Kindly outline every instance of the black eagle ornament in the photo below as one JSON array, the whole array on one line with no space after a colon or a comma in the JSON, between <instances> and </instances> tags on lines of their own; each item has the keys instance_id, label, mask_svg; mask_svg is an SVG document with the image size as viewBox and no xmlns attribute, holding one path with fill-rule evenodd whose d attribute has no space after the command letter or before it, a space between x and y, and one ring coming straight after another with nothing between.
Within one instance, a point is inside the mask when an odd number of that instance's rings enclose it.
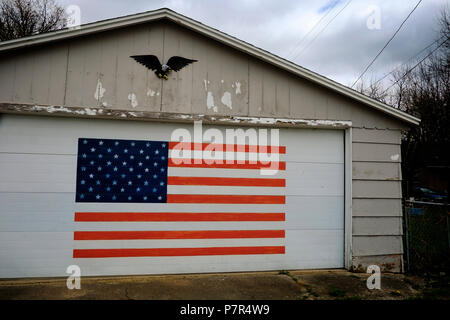
<instances>
[{"instance_id":1,"label":"black eagle ornament","mask_svg":"<svg viewBox=\"0 0 450 320\"><path fill-rule=\"evenodd\" d=\"M167 74L173 71L177 72L186 66L194 62L197 62L197 60L188 59L183 57L178 56L174 56L169 59L166 64L161 64L158 58L154 55L137 55L131 56L134 60L148 68L150 70L155 71L155 73L160 79L163 78L168 81L168 76Z\"/></svg>"}]
</instances>

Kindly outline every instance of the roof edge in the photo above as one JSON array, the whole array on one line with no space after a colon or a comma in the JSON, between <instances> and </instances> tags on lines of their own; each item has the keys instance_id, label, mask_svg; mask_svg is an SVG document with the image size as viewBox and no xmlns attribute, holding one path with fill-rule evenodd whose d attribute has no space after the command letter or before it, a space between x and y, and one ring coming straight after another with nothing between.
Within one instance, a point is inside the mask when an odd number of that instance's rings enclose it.
<instances>
[{"instance_id":1,"label":"roof edge","mask_svg":"<svg viewBox=\"0 0 450 320\"><path fill-rule=\"evenodd\" d=\"M156 10L110 19L100 21L81 25L78 27L66 28L45 33L25 37L6 41L0 43L0 52L31 46L42 44L53 41L62 40L75 37L88 35L94 33L100 32L143 23L160 19L167 18L169 14L174 14L175 12L166 8Z\"/></svg>"},{"instance_id":2,"label":"roof edge","mask_svg":"<svg viewBox=\"0 0 450 320\"><path fill-rule=\"evenodd\" d=\"M419 125L421 120L407 113L394 108L386 104L382 103L341 84L273 54L201 23L171 10L167 8L163 8L157 10L96 22L84 25L78 28L68 28L51 32L3 42L0 42L0 53L15 49L43 44L49 42L87 35L99 32L111 30L127 26L135 25L161 19L167 19L177 24L220 42L296 75L364 104L384 113L413 125Z\"/></svg>"}]
</instances>

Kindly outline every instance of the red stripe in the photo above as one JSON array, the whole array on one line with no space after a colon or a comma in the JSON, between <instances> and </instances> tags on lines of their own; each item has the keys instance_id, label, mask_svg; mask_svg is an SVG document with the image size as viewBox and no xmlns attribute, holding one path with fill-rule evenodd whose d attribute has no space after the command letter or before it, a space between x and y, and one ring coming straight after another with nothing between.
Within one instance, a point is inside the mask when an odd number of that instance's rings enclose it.
<instances>
[{"instance_id":1,"label":"red stripe","mask_svg":"<svg viewBox=\"0 0 450 320\"><path fill-rule=\"evenodd\" d=\"M134 212L75 212L75 222L124 222L129 221L138 222L179 221L285 221L285 213L172 213L168 212L162 213Z\"/></svg>"},{"instance_id":2,"label":"red stripe","mask_svg":"<svg viewBox=\"0 0 450 320\"><path fill-rule=\"evenodd\" d=\"M244 152L249 153L249 152L260 153L273 153L286 154L286 146L264 146L248 145L226 144L202 143L176 142L169 142L169 149L182 150L208 150L240 152Z\"/></svg>"},{"instance_id":3,"label":"red stripe","mask_svg":"<svg viewBox=\"0 0 450 320\"><path fill-rule=\"evenodd\" d=\"M202 168L209 168L232 169L257 169L286 170L286 162L272 162L264 163L260 162L254 163L250 163L247 161L241 164L237 160L232 163L226 163L225 159L222 163L217 163L216 164L217 160L193 159L174 159L170 158L168 162L168 167L179 167Z\"/></svg>"},{"instance_id":4,"label":"red stripe","mask_svg":"<svg viewBox=\"0 0 450 320\"><path fill-rule=\"evenodd\" d=\"M266 254L285 254L285 246L261 246L259 247L220 247L198 248L162 248L140 249L77 249L73 250L73 258L108 258L131 257L159 257L182 256L198 256L221 255L243 255Z\"/></svg>"},{"instance_id":5,"label":"red stripe","mask_svg":"<svg viewBox=\"0 0 450 320\"><path fill-rule=\"evenodd\" d=\"M207 230L205 231L78 231L74 232L74 240L153 240L176 239L235 239L258 238L285 238L285 230Z\"/></svg>"},{"instance_id":6,"label":"red stripe","mask_svg":"<svg viewBox=\"0 0 450 320\"><path fill-rule=\"evenodd\" d=\"M221 204L285 204L285 196L277 196L269 195L265 196L261 195L217 195L177 194L167 194L167 203L198 203Z\"/></svg>"},{"instance_id":7,"label":"red stripe","mask_svg":"<svg viewBox=\"0 0 450 320\"><path fill-rule=\"evenodd\" d=\"M209 186L238 186L261 187L285 187L285 179L277 179L255 178L230 178L208 177L187 177L169 176L167 182L168 185L186 185Z\"/></svg>"}]
</instances>

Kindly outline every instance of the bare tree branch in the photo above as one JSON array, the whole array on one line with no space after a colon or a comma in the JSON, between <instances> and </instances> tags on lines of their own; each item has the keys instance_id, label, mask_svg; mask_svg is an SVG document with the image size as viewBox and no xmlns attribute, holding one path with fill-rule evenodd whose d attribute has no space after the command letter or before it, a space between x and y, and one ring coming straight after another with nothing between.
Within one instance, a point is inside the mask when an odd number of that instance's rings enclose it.
<instances>
[{"instance_id":1,"label":"bare tree branch","mask_svg":"<svg viewBox=\"0 0 450 320\"><path fill-rule=\"evenodd\" d=\"M440 19L440 36L445 42L431 53L428 58L423 61L413 70L408 66L393 73L394 89L391 93L396 106L402 110L421 117L421 126L411 128L402 143L403 160L403 177L410 185L405 189L410 190L412 185L416 183L415 179L417 171L430 166L442 168L441 176L446 178L447 185L446 192L450 192L450 154L447 150L450 150L450 68L450 17L447 7L442 12Z\"/></svg>"},{"instance_id":2,"label":"bare tree branch","mask_svg":"<svg viewBox=\"0 0 450 320\"><path fill-rule=\"evenodd\" d=\"M1 0L0 5L0 41L5 41L50 31L62 28L66 26L66 15L63 8L56 4L54 0Z\"/></svg>"}]
</instances>

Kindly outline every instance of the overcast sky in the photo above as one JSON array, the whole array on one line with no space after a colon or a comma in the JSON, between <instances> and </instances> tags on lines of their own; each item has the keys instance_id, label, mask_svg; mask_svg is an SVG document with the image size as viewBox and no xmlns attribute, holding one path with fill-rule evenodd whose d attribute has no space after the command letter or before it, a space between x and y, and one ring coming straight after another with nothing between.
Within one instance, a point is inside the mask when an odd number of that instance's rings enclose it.
<instances>
[{"instance_id":1,"label":"overcast sky","mask_svg":"<svg viewBox=\"0 0 450 320\"><path fill-rule=\"evenodd\" d=\"M64 8L73 3L81 8L82 24L166 7L252 44L346 85L351 85L390 38L419 0L246 0L135 0L131 1L115 0L57 0ZM437 38L439 26L437 22L441 9L448 5L448 0L423 0L419 6L384 52L366 74L366 82L377 79L413 57ZM409 61L412 63L425 56L425 51L417 59Z\"/></svg>"}]
</instances>

